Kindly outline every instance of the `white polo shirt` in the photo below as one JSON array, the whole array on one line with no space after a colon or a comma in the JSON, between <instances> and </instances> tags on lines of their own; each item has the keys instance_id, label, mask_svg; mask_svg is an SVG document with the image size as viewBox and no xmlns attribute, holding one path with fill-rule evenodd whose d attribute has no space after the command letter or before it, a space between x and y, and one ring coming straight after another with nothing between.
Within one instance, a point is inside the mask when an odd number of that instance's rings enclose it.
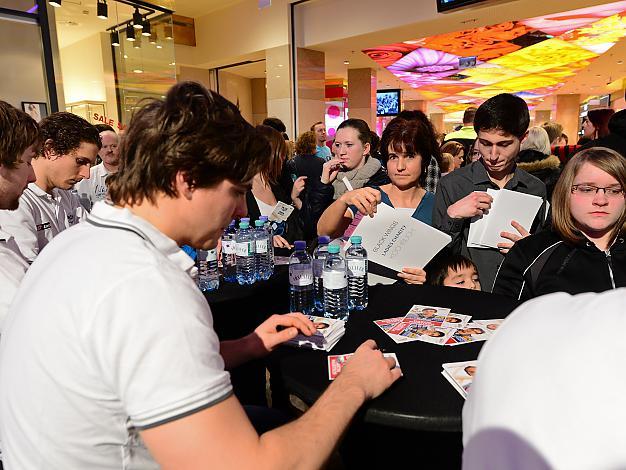
<instances>
[{"instance_id":1,"label":"white polo shirt","mask_svg":"<svg viewBox=\"0 0 626 470\"><path fill-rule=\"evenodd\" d=\"M90 210L96 202L105 199L107 192L107 187L105 181L109 173L102 161L100 164L93 166L90 170L90 175L89 179L84 179L75 185L78 195L81 200L89 200L91 206L86 209Z\"/></svg>"},{"instance_id":2,"label":"white polo shirt","mask_svg":"<svg viewBox=\"0 0 626 470\"><path fill-rule=\"evenodd\" d=\"M519 307L503 324L483 348L479 356L477 371L463 412L464 470L500 469L533 470L552 468L573 470L626 468L626 407L624 401L626 386L624 363L626 356L626 287L599 294L589 293L573 296L563 293L556 293L534 299Z\"/></svg>"},{"instance_id":3,"label":"white polo shirt","mask_svg":"<svg viewBox=\"0 0 626 470\"><path fill-rule=\"evenodd\" d=\"M155 463L141 442L138 431L180 418L223 401L232 394L230 376L225 370L209 306L191 277L194 263L175 243L150 224L128 211L98 201L87 220L57 236L30 267L15 298L0 341L0 431L6 468L26 469L155 469Z\"/></svg>"},{"instance_id":4,"label":"white polo shirt","mask_svg":"<svg viewBox=\"0 0 626 470\"><path fill-rule=\"evenodd\" d=\"M86 215L85 209L81 206L77 196L72 191L53 188L52 194L47 193L34 183L30 183L20 198L18 209L13 211L5 210L0 210L0 225L5 231L13 236L20 252L31 264L44 247L60 232L84 219Z\"/></svg>"},{"instance_id":5,"label":"white polo shirt","mask_svg":"<svg viewBox=\"0 0 626 470\"><path fill-rule=\"evenodd\" d=\"M10 304L25 273L28 268L28 264L25 259L18 254L14 239L0 227L0 332L6 317Z\"/></svg>"}]
</instances>

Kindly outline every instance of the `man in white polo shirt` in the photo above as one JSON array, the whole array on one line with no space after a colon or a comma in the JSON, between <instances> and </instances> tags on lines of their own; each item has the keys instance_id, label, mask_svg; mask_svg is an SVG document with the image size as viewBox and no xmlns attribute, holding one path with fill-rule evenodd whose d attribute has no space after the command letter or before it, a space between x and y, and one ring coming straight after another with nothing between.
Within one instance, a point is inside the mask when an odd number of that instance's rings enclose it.
<instances>
[{"instance_id":1,"label":"man in white polo shirt","mask_svg":"<svg viewBox=\"0 0 626 470\"><path fill-rule=\"evenodd\" d=\"M19 198L29 182L36 181L31 162L39 143L39 129L36 123L29 115L0 100L0 209L7 210L17 210ZM0 224L0 330L10 304L22 278L29 265L16 249L14 240L11 235L5 232Z\"/></svg>"},{"instance_id":2,"label":"man in white polo shirt","mask_svg":"<svg viewBox=\"0 0 626 470\"><path fill-rule=\"evenodd\" d=\"M32 265L15 299L0 345L0 430L6 450L7 468L98 469L199 468L321 468L360 405L381 393L401 375L392 359L385 359L372 340L363 344L316 404L300 419L259 436L232 391L228 369L264 355L299 332L309 335L316 331L311 321L300 314L274 315L243 339L220 342L214 331L210 308L192 278L193 262L179 247L185 244L201 249L213 249L231 220L247 213L245 199L253 177L270 163L270 144L242 118L235 105L195 83L182 81L169 91L164 101L154 100L135 113L122 143L120 171L108 180L110 202L97 202L87 220L57 236Z\"/></svg>"},{"instance_id":3,"label":"man in white polo shirt","mask_svg":"<svg viewBox=\"0 0 626 470\"><path fill-rule=\"evenodd\" d=\"M555 293L527 301L509 316L483 348L479 356L477 371L463 412L464 470L626 469L625 423L626 409L624 405L626 344L623 333L626 328L626 287L601 293L587 293L573 296L565 293Z\"/></svg>"},{"instance_id":4,"label":"man in white polo shirt","mask_svg":"<svg viewBox=\"0 0 626 470\"><path fill-rule=\"evenodd\" d=\"M89 169L95 162L101 143L97 130L83 118L70 113L61 112L52 114L40 122L40 127L43 144L41 151L33 160L32 164L37 180L30 184L21 196L18 209L14 211L0 211L0 226L13 236L21 254L31 263L52 238L70 226L76 224L85 217L85 211L81 206L77 196L70 189L84 178L89 178Z\"/></svg>"},{"instance_id":5,"label":"man in white polo shirt","mask_svg":"<svg viewBox=\"0 0 626 470\"><path fill-rule=\"evenodd\" d=\"M94 126L98 131L102 142L102 146L98 154L102 161L90 169L90 175L88 179L84 179L77 184L76 187L81 203L87 210L91 210L94 203L100 200L104 200L107 192L106 179L108 175L116 173L119 167L119 136L110 125L103 124L98 124Z\"/></svg>"}]
</instances>

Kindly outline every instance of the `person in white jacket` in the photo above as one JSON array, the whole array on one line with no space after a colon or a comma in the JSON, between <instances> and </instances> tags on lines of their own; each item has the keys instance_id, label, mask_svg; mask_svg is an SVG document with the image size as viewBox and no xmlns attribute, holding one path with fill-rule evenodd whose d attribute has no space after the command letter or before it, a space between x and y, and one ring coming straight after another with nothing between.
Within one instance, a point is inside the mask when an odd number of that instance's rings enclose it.
<instances>
[{"instance_id":1,"label":"person in white jacket","mask_svg":"<svg viewBox=\"0 0 626 470\"><path fill-rule=\"evenodd\" d=\"M76 194L71 191L74 185L83 179L90 177L90 168L94 165L101 143L99 134L95 127L79 116L69 113L61 112L52 114L40 122L41 137L43 144L40 152L33 159L32 164L36 178L35 182L30 183L20 198L17 211L0 211L0 226L13 237L22 256L32 263L43 248L60 232L82 220L86 214Z\"/></svg>"}]
</instances>

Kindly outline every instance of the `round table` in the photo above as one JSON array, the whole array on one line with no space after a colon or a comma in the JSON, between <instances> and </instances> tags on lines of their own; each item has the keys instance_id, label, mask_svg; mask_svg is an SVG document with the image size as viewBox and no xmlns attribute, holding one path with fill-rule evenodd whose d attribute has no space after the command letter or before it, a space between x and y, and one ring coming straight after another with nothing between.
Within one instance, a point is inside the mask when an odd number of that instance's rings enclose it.
<instances>
[{"instance_id":1,"label":"round table","mask_svg":"<svg viewBox=\"0 0 626 470\"><path fill-rule=\"evenodd\" d=\"M372 320L404 316L412 305L417 304L451 308L452 312L469 315L474 319L494 319L506 317L519 303L512 299L491 294L450 287L414 286L404 284L380 285L369 288L369 307L363 311L352 313L346 326L346 334L330 352L283 347L276 354L275 360L287 390L311 405L329 385L327 362L327 355L353 352L363 341L370 338L375 340L382 350L396 353L403 372L403 377L381 396L365 405L361 414L363 421L368 423L418 431L460 432L461 428L461 412L464 402L463 398L441 374L443 363L475 360L484 342L454 346L441 346L417 341L397 344L374 324Z\"/></svg>"}]
</instances>

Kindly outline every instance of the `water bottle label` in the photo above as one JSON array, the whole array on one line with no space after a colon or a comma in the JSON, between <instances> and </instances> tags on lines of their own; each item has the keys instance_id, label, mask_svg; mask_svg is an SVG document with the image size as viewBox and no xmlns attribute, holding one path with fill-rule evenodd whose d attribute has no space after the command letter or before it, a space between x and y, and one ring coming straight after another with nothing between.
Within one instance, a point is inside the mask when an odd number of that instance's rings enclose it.
<instances>
[{"instance_id":1,"label":"water bottle label","mask_svg":"<svg viewBox=\"0 0 626 470\"><path fill-rule=\"evenodd\" d=\"M346 273L342 271L326 271L326 269L323 273L323 283L324 287L332 290L346 288L348 284Z\"/></svg>"},{"instance_id":2,"label":"water bottle label","mask_svg":"<svg viewBox=\"0 0 626 470\"><path fill-rule=\"evenodd\" d=\"M313 275L317 278L318 278L322 277L323 273L324 259L313 259L312 261Z\"/></svg>"},{"instance_id":3,"label":"water bottle label","mask_svg":"<svg viewBox=\"0 0 626 470\"><path fill-rule=\"evenodd\" d=\"M236 254L236 245L235 241L231 240L223 240L222 243L222 247L223 253L228 255L231 254Z\"/></svg>"},{"instance_id":4,"label":"water bottle label","mask_svg":"<svg viewBox=\"0 0 626 470\"><path fill-rule=\"evenodd\" d=\"M217 261L217 249L207 250L207 255L206 259L208 262Z\"/></svg>"},{"instance_id":5,"label":"water bottle label","mask_svg":"<svg viewBox=\"0 0 626 470\"><path fill-rule=\"evenodd\" d=\"M367 273L366 260L362 259L348 259L347 264L349 276L354 277L364 277Z\"/></svg>"},{"instance_id":6,"label":"water bottle label","mask_svg":"<svg viewBox=\"0 0 626 470\"><path fill-rule=\"evenodd\" d=\"M268 251L268 241L267 239L263 239L261 240L256 240L256 253L267 253Z\"/></svg>"},{"instance_id":7,"label":"water bottle label","mask_svg":"<svg viewBox=\"0 0 626 470\"><path fill-rule=\"evenodd\" d=\"M298 265L291 265L289 271L289 279L290 285L295 286L308 286L313 284L313 276L311 268L304 268L304 269L296 267Z\"/></svg>"},{"instance_id":8,"label":"water bottle label","mask_svg":"<svg viewBox=\"0 0 626 470\"><path fill-rule=\"evenodd\" d=\"M247 241L249 242L240 242L236 243L236 255L240 257L248 257L253 255L254 253L253 245L251 241Z\"/></svg>"}]
</instances>

